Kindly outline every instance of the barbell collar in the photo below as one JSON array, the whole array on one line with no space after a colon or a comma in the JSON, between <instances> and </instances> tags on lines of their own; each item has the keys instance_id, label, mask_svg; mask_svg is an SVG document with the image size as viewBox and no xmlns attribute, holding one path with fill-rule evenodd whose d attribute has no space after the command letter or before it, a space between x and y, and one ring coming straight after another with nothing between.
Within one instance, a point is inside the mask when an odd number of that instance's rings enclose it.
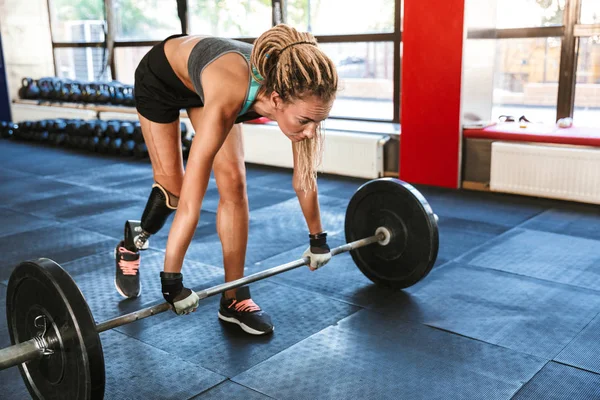
<instances>
[{"instance_id":1,"label":"barbell collar","mask_svg":"<svg viewBox=\"0 0 600 400\"><path fill-rule=\"evenodd\" d=\"M228 282L218 285L196 292L200 300L261 280L305 265L309 265L310 261L308 257L300 259L268 269L242 278L234 281ZM165 302L102 322L96 325L96 331L101 332L134 322L166 311L170 309L170 304ZM331 250L332 256L384 240L384 232L378 231L375 235L354 241L335 248Z\"/></svg>"}]
</instances>

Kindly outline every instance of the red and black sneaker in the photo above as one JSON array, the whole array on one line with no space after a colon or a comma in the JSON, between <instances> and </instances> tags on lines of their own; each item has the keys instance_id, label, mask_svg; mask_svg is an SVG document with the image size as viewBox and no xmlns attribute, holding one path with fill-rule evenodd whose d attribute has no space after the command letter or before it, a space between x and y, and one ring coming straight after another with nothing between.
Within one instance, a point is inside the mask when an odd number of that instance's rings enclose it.
<instances>
[{"instance_id":1,"label":"red and black sneaker","mask_svg":"<svg viewBox=\"0 0 600 400\"><path fill-rule=\"evenodd\" d=\"M118 292L125 298L134 298L139 296L141 292L141 285L139 277L140 255L140 251L134 252L129 250L124 246L124 242L122 240L117 246L115 250L116 269L115 282L115 286Z\"/></svg>"},{"instance_id":2,"label":"red and black sneaker","mask_svg":"<svg viewBox=\"0 0 600 400\"><path fill-rule=\"evenodd\" d=\"M218 316L220 320L238 325L246 332L253 335L264 335L273 332L274 328L270 316L259 307L251 298L248 286L237 289L236 299L227 299L222 294Z\"/></svg>"}]
</instances>

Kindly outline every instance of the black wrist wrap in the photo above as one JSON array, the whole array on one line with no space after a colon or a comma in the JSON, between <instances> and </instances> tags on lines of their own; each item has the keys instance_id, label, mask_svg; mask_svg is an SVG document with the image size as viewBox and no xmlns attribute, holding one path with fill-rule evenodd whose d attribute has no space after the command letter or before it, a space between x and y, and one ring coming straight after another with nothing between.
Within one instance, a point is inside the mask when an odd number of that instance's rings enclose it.
<instances>
[{"instance_id":1,"label":"black wrist wrap","mask_svg":"<svg viewBox=\"0 0 600 400\"><path fill-rule=\"evenodd\" d=\"M160 275L161 279L163 298L172 305L176 297L180 294L183 289L183 282L182 284L183 276L181 273L169 273L161 272Z\"/></svg>"}]
</instances>

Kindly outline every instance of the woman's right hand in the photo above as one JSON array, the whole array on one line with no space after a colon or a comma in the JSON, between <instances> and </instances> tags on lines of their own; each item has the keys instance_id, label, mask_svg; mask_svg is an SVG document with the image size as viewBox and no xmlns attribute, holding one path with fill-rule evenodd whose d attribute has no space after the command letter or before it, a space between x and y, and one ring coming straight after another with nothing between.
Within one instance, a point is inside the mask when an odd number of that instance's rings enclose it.
<instances>
[{"instance_id":1,"label":"woman's right hand","mask_svg":"<svg viewBox=\"0 0 600 400\"><path fill-rule=\"evenodd\" d=\"M166 301L170 304L173 311L178 315L186 315L197 310L199 303L199 296L193 291L183 286L182 281L183 277L181 273L169 273L161 272L162 293Z\"/></svg>"}]
</instances>

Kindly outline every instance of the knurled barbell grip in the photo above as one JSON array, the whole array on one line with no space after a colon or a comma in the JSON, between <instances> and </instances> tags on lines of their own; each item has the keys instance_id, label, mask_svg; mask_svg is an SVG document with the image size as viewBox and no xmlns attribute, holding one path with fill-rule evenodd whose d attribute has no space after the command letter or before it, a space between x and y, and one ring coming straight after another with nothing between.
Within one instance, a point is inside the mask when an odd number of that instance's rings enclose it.
<instances>
[{"instance_id":1,"label":"knurled barbell grip","mask_svg":"<svg viewBox=\"0 0 600 400\"><path fill-rule=\"evenodd\" d=\"M240 287L253 282L257 281L309 264L309 259L306 257L294 261L271 268L242 278L237 280L218 285L196 292L201 300L226 291ZM162 303L157 305L143 309L99 323L96 327L97 332L101 332L134 322L141 319L161 313L170 309L169 303ZM349 243L340 246L331 250L332 256L381 241L384 237L383 232L378 234Z\"/></svg>"}]
</instances>

